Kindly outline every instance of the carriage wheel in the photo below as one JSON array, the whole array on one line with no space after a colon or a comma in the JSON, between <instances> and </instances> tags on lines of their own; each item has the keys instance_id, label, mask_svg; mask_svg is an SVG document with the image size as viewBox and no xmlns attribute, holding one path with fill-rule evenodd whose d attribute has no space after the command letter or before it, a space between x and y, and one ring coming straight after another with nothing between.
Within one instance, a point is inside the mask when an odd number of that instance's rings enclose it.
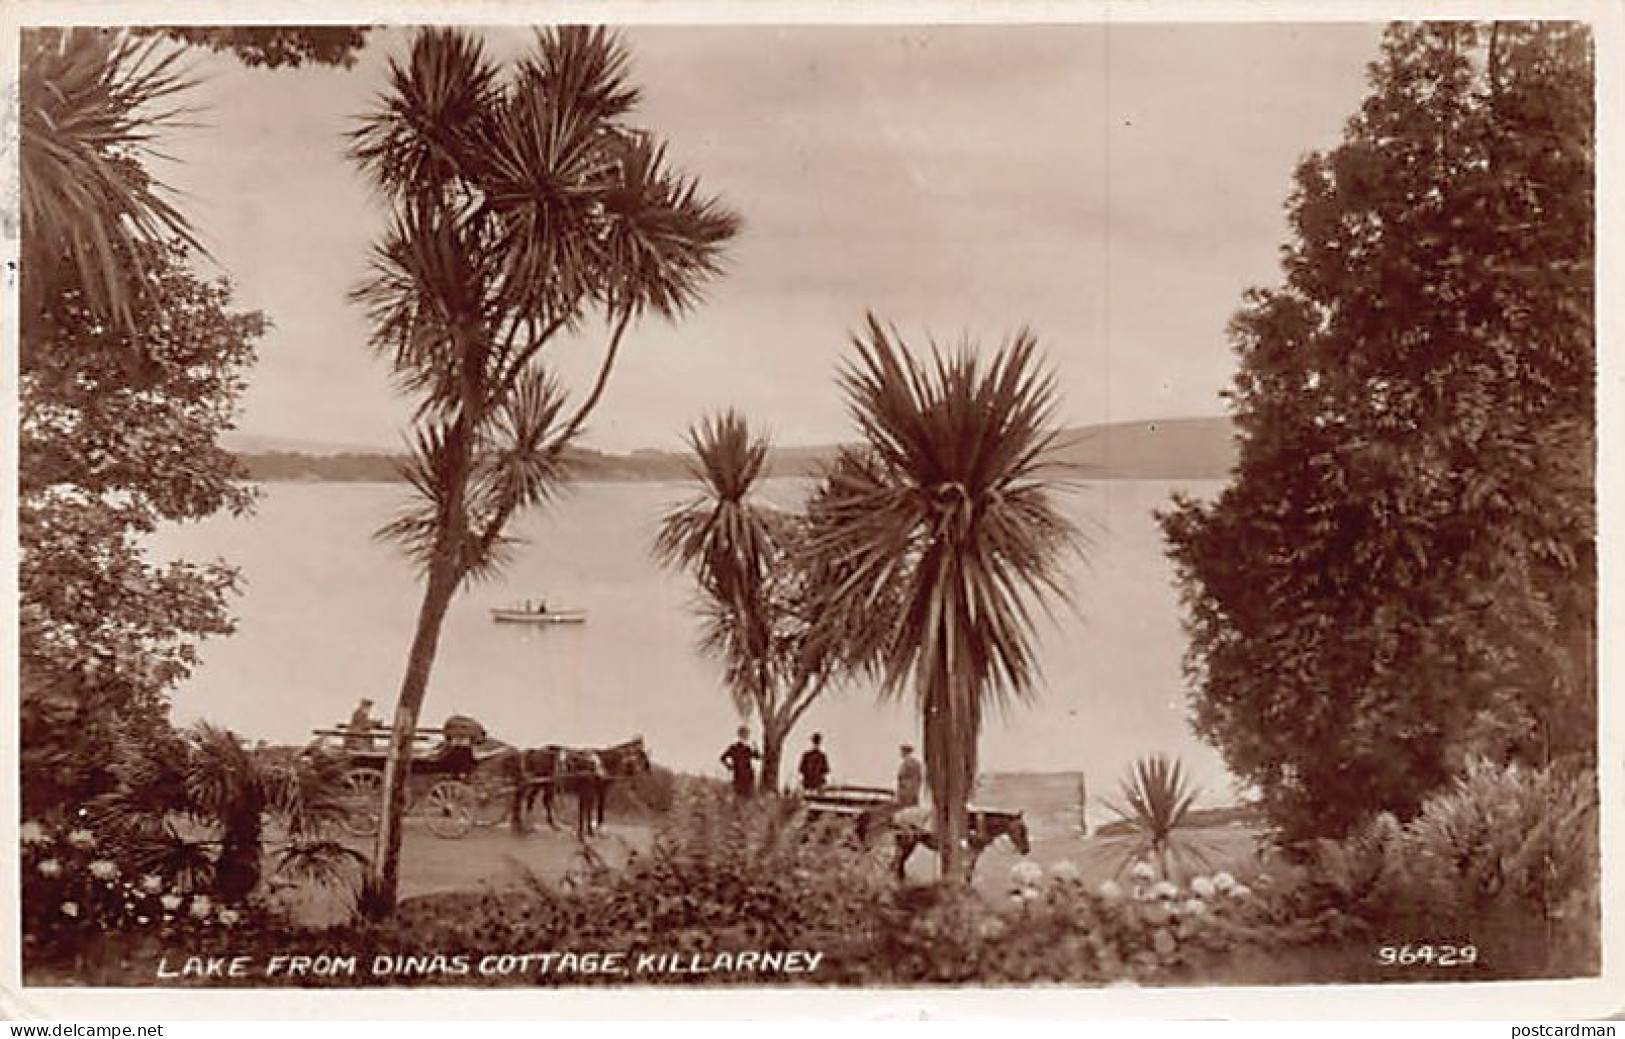
<instances>
[{"instance_id":1,"label":"carriage wheel","mask_svg":"<svg viewBox=\"0 0 1625 1039\"><path fill-rule=\"evenodd\" d=\"M383 776L379 770L368 768L354 768L345 773L342 782L344 790L342 797L347 811L343 826L353 836L366 837L375 835L379 827Z\"/></svg>"},{"instance_id":2,"label":"carriage wheel","mask_svg":"<svg viewBox=\"0 0 1625 1039\"><path fill-rule=\"evenodd\" d=\"M435 836L446 839L455 839L467 835L473 824L473 808L475 800L472 790L467 784L456 780L442 780L431 787L421 805L429 829Z\"/></svg>"},{"instance_id":3,"label":"carriage wheel","mask_svg":"<svg viewBox=\"0 0 1625 1039\"><path fill-rule=\"evenodd\" d=\"M509 816L513 796L516 788L514 783L492 776L477 776L470 782L471 810L474 825L487 827L501 825Z\"/></svg>"}]
</instances>

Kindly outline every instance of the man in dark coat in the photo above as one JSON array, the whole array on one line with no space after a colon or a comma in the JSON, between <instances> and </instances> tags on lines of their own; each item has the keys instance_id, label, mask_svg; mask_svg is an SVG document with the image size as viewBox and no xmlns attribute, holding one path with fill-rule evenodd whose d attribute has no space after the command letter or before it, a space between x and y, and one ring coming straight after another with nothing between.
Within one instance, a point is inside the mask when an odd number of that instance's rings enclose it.
<instances>
[{"instance_id":1,"label":"man in dark coat","mask_svg":"<svg viewBox=\"0 0 1625 1039\"><path fill-rule=\"evenodd\" d=\"M721 763L730 770L733 791L737 797L746 798L751 797L755 790L755 778L753 760L761 754L749 745L749 727L741 726L737 731L737 740L725 750L721 756Z\"/></svg>"},{"instance_id":2,"label":"man in dark coat","mask_svg":"<svg viewBox=\"0 0 1625 1039\"><path fill-rule=\"evenodd\" d=\"M822 733L814 733L811 738L812 747L803 754L798 765L803 789L809 791L817 791L824 788L831 770L828 760L822 749Z\"/></svg>"}]
</instances>

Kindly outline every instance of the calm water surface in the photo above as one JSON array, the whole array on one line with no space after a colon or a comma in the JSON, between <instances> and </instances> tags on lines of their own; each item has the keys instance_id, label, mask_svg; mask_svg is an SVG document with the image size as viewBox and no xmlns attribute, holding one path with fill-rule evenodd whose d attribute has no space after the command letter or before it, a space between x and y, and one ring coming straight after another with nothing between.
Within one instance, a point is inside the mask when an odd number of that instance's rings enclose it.
<instances>
[{"instance_id":1,"label":"calm water surface","mask_svg":"<svg viewBox=\"0 0 1625 1039\"><path fill-rule=\"evenodd\" d=\"M689 581L656 567L648 550L662 512L691 493L680 483L580 484L566 499L515 524L526 543L500 579L464 590L449 612L424 713L425 725L462 712L481 719L496 737L518 745L611 743L641 732L659 761L684 770L721 774L716 759L738 723L715 664L697 654ZM251 738L300 744L313 728L340 722L363 694L376 701L378 715L392 711L420 598L415 574L398 552L370 537L406 497L399 484L268 484L255 517L215 520L162 532L157 551L194 559L221 557L242 569L245 593L236 601L237 634L203 644L203 663L175 696L176 721L209 718ZM981 744L984 771L1087 772L1092 793L1107 793L1134 756L1157 751L1180 755L1210 792L1204 801L1229 801L1230 787L1216 755L1190 733L1180 664L1184 646L1172 573L1152 513L1178 489L1209 497L1220 484L1200 481L1109 481L1087 485L1065 503L1093 541L1088 560L1074 566L1076 609L1042 622L1039 657L1044 683L1034 701L988 717ZM823 730L838 782L890 783L899 741L919 742L911 703L878 703L872 687L856 686L827 693L792 736L792 761L813 730ZM586 625L536 628L492 623L492 606L544 594L554 606L588 609ZM793 502L802 484L777 480L772 495Z\"/></svg>"}]
</instances>

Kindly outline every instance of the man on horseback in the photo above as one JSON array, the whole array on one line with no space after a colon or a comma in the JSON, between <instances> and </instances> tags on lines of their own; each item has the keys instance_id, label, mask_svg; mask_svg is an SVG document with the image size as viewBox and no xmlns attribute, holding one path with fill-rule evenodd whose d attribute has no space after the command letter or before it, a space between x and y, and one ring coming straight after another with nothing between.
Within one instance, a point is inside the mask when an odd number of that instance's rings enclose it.
<instances>
[{"instance_id":1,"label":"man on horseback","mask_svg":"<svg viewBox=\"0 0 1625 1039\"><path fill-rule=\"evenodd\" d=\"M901 759L897 776L897 803L904 808L919 806L924 783L924 766L914 755L914 749L912 745L905 744L900 747Z\"/></svg>"}]
</instances>

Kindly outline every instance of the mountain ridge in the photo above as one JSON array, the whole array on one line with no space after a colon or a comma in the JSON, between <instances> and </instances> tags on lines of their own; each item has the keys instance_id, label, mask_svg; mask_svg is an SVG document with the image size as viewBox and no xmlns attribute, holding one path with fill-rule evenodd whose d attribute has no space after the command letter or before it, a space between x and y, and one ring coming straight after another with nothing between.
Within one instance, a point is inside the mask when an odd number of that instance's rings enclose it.
<instances>
[{"instance_id":1,"label":"mountain ridge","mask_svg":"<svg viewBox=\"0 0 1625 1039\"><path fill-rule=\"evenodd\" d=\"M1066 428L1058 432L1054 460L1075 468L1084 479L1218 479L1228 476L1236 457L1233 423L1226 417L1177 417L1116 422ZM368 482L400 480L396 467L400 453L369 446L232 434L222 440L243 461L251 479L265 481ZM691 480L692 476L687 453L644 448L621 455L579 447L568 452L576 478L585 481ZM767 469L770 476L809 477L819 475L841 444L776 446L770 454Z\"/></svg>"}]
</instances>

